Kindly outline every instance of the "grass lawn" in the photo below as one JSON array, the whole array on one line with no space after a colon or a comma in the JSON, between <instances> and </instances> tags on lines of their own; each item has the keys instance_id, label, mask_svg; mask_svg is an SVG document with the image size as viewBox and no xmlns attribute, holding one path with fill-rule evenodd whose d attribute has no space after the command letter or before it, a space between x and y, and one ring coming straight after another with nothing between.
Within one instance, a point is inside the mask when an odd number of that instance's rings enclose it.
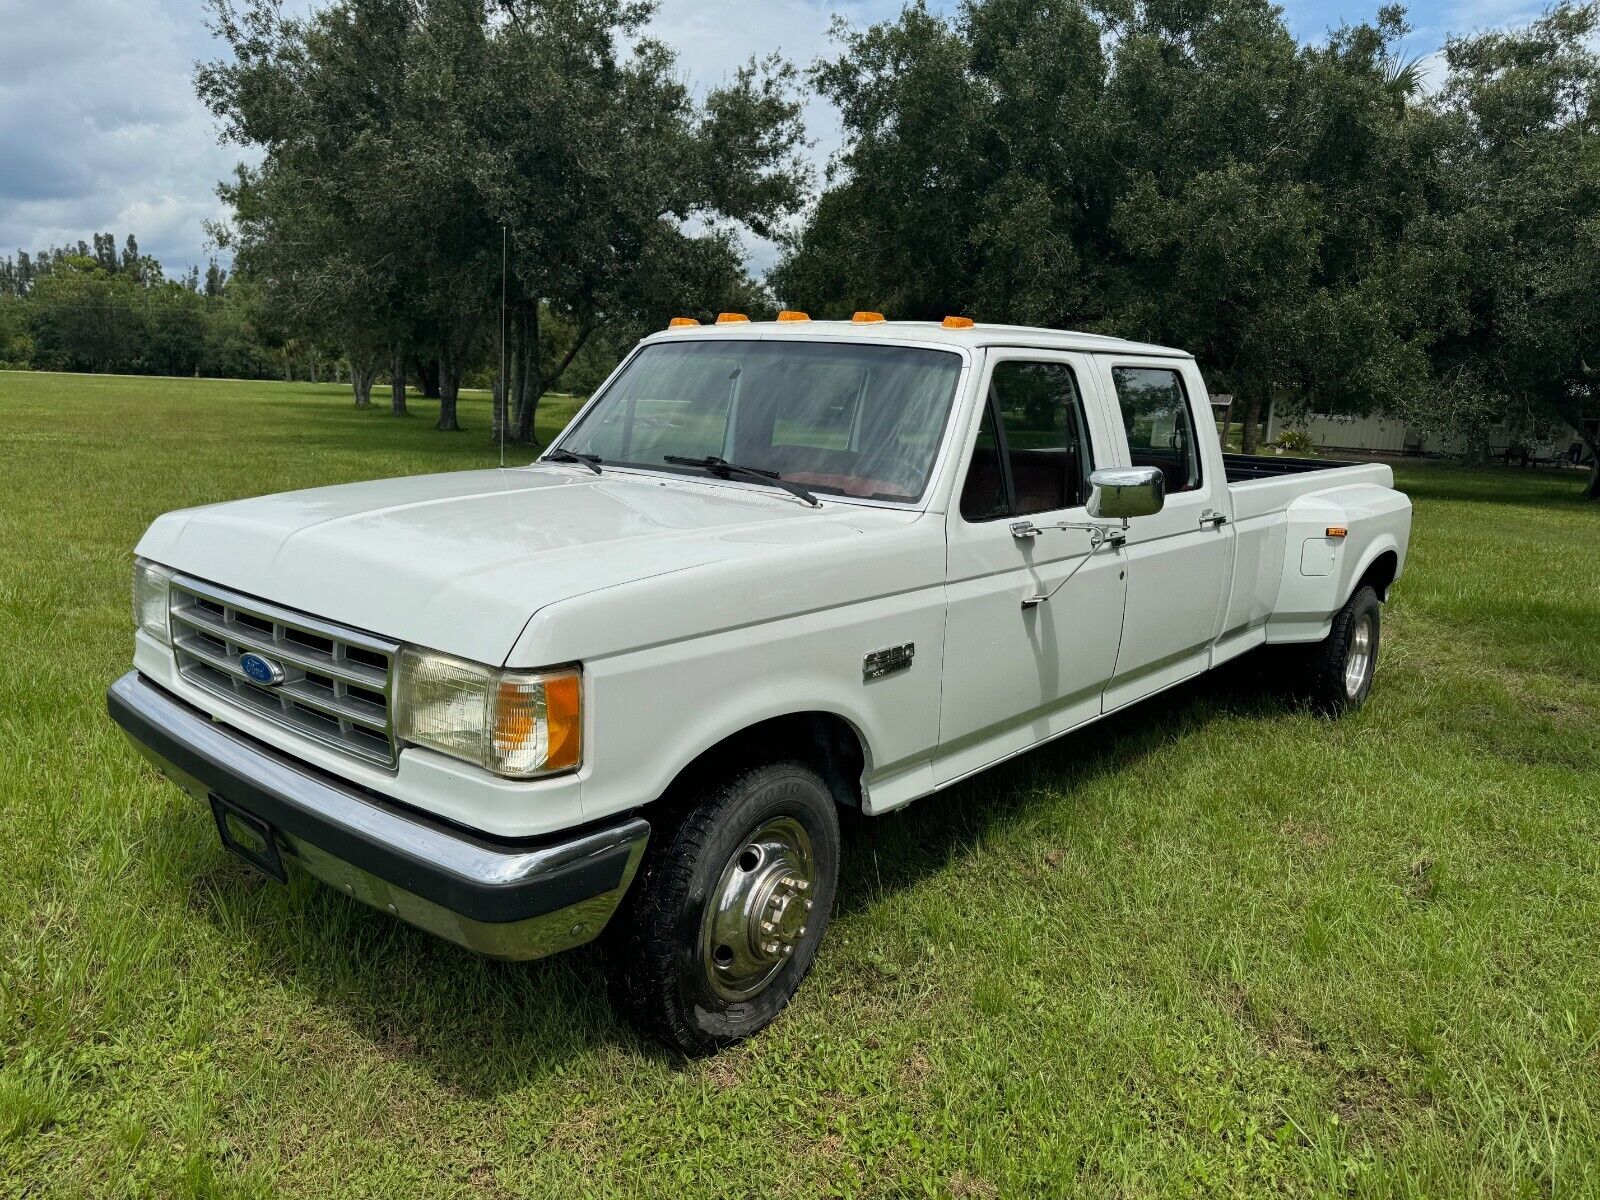
<instances>
[{"instance_id":1,"label":"grass lawn","mask_svg":"<svg viewBox=\"0 0 1600 1200\"><path fill-rule=\"evenodd\" d=\"M352 406L336 387L0 373L0 1194L38 1196L665 1196L1600 1195L1600 508L1582 503L1577 476L1405 466L1400 479L1417 503L1410 569L1386 612L1384 655L1370 706L1339 724L1290 710L1244 666L1188 686L890 818L849 822L838 913L818 965L786 1017L757 1041L687 1066L640 1042L611 1016L592 950L524 966L482 961L303 879L282 889L224 855L208 815L142 764L104 715L102 691L130 659L130 549L151 517L175 507L335 481L494 464L484 397L466 398L460 436ZM571 408L551 405L546 436Z\"/></svg>"}]
</instances>

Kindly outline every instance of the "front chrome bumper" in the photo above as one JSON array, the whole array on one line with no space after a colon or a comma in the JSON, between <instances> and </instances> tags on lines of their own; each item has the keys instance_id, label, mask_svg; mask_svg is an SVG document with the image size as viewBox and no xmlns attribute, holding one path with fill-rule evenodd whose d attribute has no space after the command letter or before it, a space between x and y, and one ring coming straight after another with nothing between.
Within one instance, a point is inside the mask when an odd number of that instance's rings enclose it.
<instances>
[{"instance_id":1,"label":"front chrome bumper","mask_svg":"<svg viewBox=\"0 0 1600 1200\"><path fill-rule=\"evenodd\" d=\"M529 960L592 941L610 919L635 875L649 835L649 823L637 817L555 840L504 840L473 833L423 815L301 763L220 723L132 671L113 684L107 695L108 711L137 747L172 780L203 803L214 794L272 826L280 853L313 875L364 902L472 950L498 958Z\"/></svg>"}]
</instances>

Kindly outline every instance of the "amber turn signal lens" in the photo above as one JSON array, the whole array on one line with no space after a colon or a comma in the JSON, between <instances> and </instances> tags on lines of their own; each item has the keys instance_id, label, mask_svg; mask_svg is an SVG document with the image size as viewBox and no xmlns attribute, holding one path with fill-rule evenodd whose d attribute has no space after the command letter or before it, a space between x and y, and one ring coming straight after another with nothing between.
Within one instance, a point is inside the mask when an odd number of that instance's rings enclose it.
<instances>
[{"instance_id":1,"label":"amber turn signal lens","mask_svg":"<svg viewBox=\"0 0 1600 1200\"><path fill-rule=\"evenodd\" d=\"M886 319L882 313L869 311L858 311L853 314L852 321L855 323L880 323L885 321Z\"/></svg>"},{"instance_id":2,"label":"amber turn signal lens","mask_svg":"<svg viewBox=\"0 0 1600 1200\"><path fill-rule=\"evenodd\" d=\"M669 322L668 328L697 327L701 324L697 319L689 317L673 317Z\"/></svg>"},{"instance_id":3,"label":"amber turn signal lens","mask_svg":"<svg viewBox=\"0 0 1600 1200\"><path fill-rule=\"evenodd\" d=\"M1331 526L1326 528L1325 533L1328 538L1340 539L1346 537L1348 533L1347 527L1339 526Z\"/></svg>"},{"instance_id":4,"label":"amber turn signal lens","mask_svg":"<svg viewBox=\"0 0 1600 1200\"><path fill-rule=\"evenodd\" d=\"M800 322L805 322L810 320L809 315L805 312L790 310L784 310L779 312L776 318L777 322L781 323Z\"/></svg>"},{"instance_id":5,"label":"amber turn signal lens","mask_svg":"<svg viewBox=\"0 0 1600 1200\"><path fill-rule=\"evenodd\" d=\"M559 770L574 767L581 761L581 712L579 675L574 674L550 678L545 685L546 714L548 733L548 745L545 763L545 770Z\"/></svg>"},{"instance_id":6,"label":"amber turn signal lens","mask_svg":"<svg viewBox=\"0 0 1600 1200\"><path fill-rule=\"evenodd\" d=\"M943 328L950 329L968 329L973 327L975 323L972 319L966 317L956 316L946 316L941 323Z\"/></svg>"},{"instance_id":7,"label":"amber turn signal lens","mask_svg":"<svg viewBox=\"0 0 1600 1200\"><path fill-rule=\"evenodd\" d=\"M720 325L725 324L748 323L750 319L746 314L725 312L719 314L717 318L716 323Z\"/></svg>"}]
</instances>

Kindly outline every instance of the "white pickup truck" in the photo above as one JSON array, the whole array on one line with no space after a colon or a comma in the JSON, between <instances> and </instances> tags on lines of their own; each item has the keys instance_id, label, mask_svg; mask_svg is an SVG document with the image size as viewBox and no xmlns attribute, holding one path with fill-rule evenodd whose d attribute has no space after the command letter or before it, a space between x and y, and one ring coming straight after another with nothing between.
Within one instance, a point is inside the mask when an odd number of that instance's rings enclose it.
<instances>
[{"instance_id":1,"label":"white pickup truck","mask_svg":"<svg viewBox=\"0 0 1600 1200\"><path fill-rule=\"evenodd\" d=\"M1264 644L1274 645L1313 703L1334 714L1366 699L1379 650L1379 606L1405 564L1411 509L1386 467L1223 454L1197 364L1184 352L1099 336L968 322L811 321L787 312L775 323L681 321L638 346L538 462L514 468L375 481L237 501L162 515L139 542L134 574L135 668L109 689L110 714L165 772L213 812L223 844L278 879L291 861L364 902L487 955L527 960L605 936L618 1005L648 1032L686 1053L706 1053L759 1030L779 1013L808 970L830 917L840 860L838 806L887 813Z\"/></svg>"}]
</instances>

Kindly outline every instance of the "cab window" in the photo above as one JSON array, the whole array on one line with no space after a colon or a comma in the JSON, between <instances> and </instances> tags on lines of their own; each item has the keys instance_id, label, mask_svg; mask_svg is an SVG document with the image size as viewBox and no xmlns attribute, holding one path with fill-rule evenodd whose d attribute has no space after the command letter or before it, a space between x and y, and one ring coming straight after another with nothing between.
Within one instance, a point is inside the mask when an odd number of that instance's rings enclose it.
<instances>
[{"instance_id":1,"label":"cab window","mask_svg":"<svg viewBox=\"0 0 1600 1200\"><path fill-rule=\"evenodd\" d=\"M1199 453L1186 392L1179 374L1176 370L1139 367L1113 367L1112 372L1133 466L1157 466L1164 475L1167 495L1199 489L1202 481Z\"/></svg>"},{"instance_id":2,"label":"cab window","mask_svg":"<svg viewBox=\"0 0 1600 1200\"><path fill-rule=\"evenodd\" d=\"M961 514L969 522L979 522L1009 516L1011 511L1007 494L993 407L986 403L977 439L961 496Z\"/></svg>"},{"instance_id":3,"label":"cab window","mask_svg":"<svg viewBox=\"0 0 1600 1200\"><path fill-rule=\"evenodd\" d=\"M1065 364L1007 360L996 365L992 372L987 404L962 493L961 512L969 522L1046 512L1079 506L1086 501L1088 477L1093 465L1080 394L1071 368Z\"/></svg>"}]
</instances>

